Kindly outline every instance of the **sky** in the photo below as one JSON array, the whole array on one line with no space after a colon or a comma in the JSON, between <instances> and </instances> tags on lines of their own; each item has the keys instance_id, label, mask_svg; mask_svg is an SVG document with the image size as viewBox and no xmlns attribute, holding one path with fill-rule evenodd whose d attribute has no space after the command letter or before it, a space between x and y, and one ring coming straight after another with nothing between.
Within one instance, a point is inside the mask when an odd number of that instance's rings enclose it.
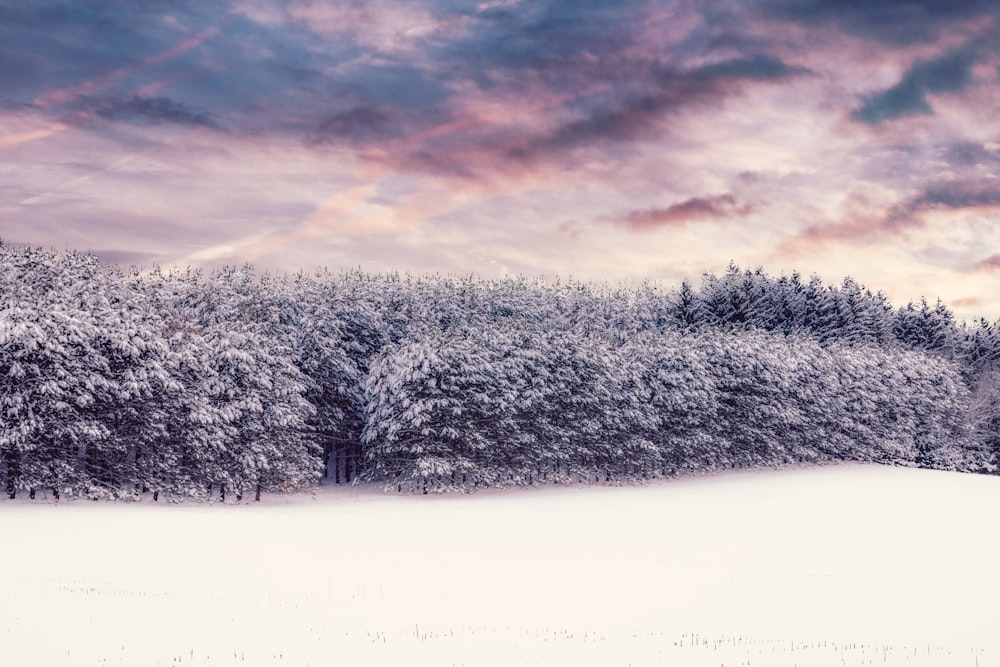
<instances>
[{"instance_id":1,"label":"sky","mask_svg":"<svg viewBox=\"0 0 1000 667\"><path fill-rule=\"evenodd\" d=\"M450 274L556 276L602 281L653 279L673 284L736 264L778 275L796 271L837 283L848 275L899 304L941 297L960 317L1000 318L1000 3L990 0L489 0L332 0L0 1L0 238L6 244L92 251L108 262L141 266L217 266L249 262L263 270L351 269Z\"/></svg>"}]
</instances>

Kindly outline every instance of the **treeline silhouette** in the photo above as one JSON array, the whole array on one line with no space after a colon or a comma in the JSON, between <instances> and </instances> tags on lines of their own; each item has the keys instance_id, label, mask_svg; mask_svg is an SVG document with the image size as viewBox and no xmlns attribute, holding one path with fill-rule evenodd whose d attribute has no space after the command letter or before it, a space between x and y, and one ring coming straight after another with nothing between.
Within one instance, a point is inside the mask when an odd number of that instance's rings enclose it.
<instances>
[{"instance_id":1,"label":"treeline silhouette","mask_svg":"<svg viewBox=\"0 0 1000 667\"><path fill-rule=\"evenodd\" d=\"M1000 384L994 369L1000 353L997 324L959 322L941 301L895 307L850 279L837 286L731 266L725 274L671 288L652 282L633 285L362 273L256 274L248 266L213 272L138 270L102 265L93 255L0 246L0 482L9 497L40 492L58 497L203 499L302 489L326 477L335 482L378 481L393 489L431 491L558 481L624 482L691 471L824 460L860 460L968 471L993 471L1000 423Z\"/></svg>"}]
</instances>

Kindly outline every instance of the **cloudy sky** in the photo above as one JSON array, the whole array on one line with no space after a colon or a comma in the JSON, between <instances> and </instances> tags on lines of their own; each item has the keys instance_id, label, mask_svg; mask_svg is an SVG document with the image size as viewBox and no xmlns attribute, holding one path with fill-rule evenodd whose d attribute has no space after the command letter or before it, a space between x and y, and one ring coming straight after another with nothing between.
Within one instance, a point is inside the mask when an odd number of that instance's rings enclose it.
<instances>
[{"instance_id":1,"label":"cloudy sky","mask_svg":"<svg viewBox=\"0 0 1000 667\"><path fill-rule=\"evenodd\" d=\"M899 303L939 295L962 316L1000 317L1000 7L994 0L543 0L344 0L36 1L0 0L0 237L6 243L89 250L119 264L212 266L249 261L265 269L342 268L450 273L555 275L614 281L649 277L672 283L736 263L778 275L796 270L837 282L848 274Z\"/></svg>"}]
</instances>

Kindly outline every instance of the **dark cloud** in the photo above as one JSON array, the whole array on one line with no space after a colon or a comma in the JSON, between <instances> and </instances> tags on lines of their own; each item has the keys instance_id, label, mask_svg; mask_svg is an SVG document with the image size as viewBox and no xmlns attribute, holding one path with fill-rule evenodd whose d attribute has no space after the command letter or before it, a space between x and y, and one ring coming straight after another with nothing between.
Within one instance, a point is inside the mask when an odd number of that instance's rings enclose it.
<instances>
[{"instance_id":1,"label":"dark cloud","mask_svg":"<svg viewBox=\"0 0 1000 667\"><path fill-rule=\"evenodd\" d=\"M754 211L753 206L748 204L740 205L733 196L727 194L692 198L663 208L653 208L630 211L619 218L620 223L631 230L643 230L684 225L690 222L748 216Z\"/></svg>"},{"instance_id":2,"label":"dark cloud","mask_svg":"<svg viewBox=\"0 0 1000 667\"><path fill-rule=\"evenodd\" d=\"M933 111L926 98L924 90L917 84L905 79L901 83L883 92L870 97L862 106L851 113L851 118L856 121L872 125L878 125L885 121L920 115L932 115Z\"/></svg>"},{"instance_id":3,"label":"dark cloud","mask_svg":"<svg viewBox=\"0 0 1000 667\"><path fill-rule=\"evenodd\" d=\"M398 117L391 109L381 108L371 105L355 107L332 116L321 123L314 134L306 142L312 144L369 141L382 139L394 134L398 128Z\"/></svg>"},{"instance_id":4,"label":"dark cloud","mask_svg":"<svg viewBox=\"0 0 1000 667\"><path fill-rule=\"evenodd\" d=\"M550 83L572 85L577 81L574 74L584 73L588 76L614 68L621 59L620 55L633 41L638 27L636 14L651 4L646 0L599 1L595 0L545 0L540 2L523 3L514 9L500 7L470 15L471 25L467 35L443 46L436 54L440 61L454 63L455 67L484 82L489 80L481 75L485 70L517 72L528 70L548 79Z\"/></svg>"},{"instance_id":5,"label":"dark cloud","mask_svg":"<svg viewBox=\"0 0 1000 667\"><path fill-rule=\"evenodd\" d=\"M893 210L893 217L904 217L930 210L952 210L1000 206L1000 183L984 182L947 182L930 185L925 189L923 193Z\"/></svg>"},{"instance_id":6,"label":"dark cloud","mask_svg":"<svg viewBox=\"0 0 1000 667\"><path fill-rule=\"evenodd\" d=\"M695 69L690 72L690 77L694 80L709 83L731 80L764 81L784 79L792 76L809 73L809 69L789 65L779 59L767 56L754 56L756 57L734 59L707 65Z\"/></svg>"},{"instance_id":7,"label":"dark cloud","mask_svg":"<svg viewBox=\"0 0 1000 667\"><path fill-rule=\"evenodd\" d=\"M1000 148L990 148L981 143L971 142L959 142L948 146L944 150L944 157L949 164L966 167L984 165L995 165L1000 164Z\"/></svg>"},{"instance_id":8,"label":"dark cloud","mask_svg":"<svg viewBox=\"0 0 1000 667\"><path fill-rule=\"evenodd\" d=\"M759 0L759 5L768 16L813 26L837 25L842 30L891 44L905 45L933 39L956 21L996 12L997 8L995 0Z\"/></svg>"},{"instance_id":9,"label":"dark cloud","mask_svg":"<svg viewBox=\"0 0 1000 667\"><path fill-rule=\"evenodd\" d=\"M402 108L427 108L440 104L451 95L444 81L438 79L408 64L387 62L353 69L351 87L366 99L376 104L396 106Z\"/></svg>"},{"instance_id":10,"label":"dark cloud","mask_svg":"<svg viewBox=\"0 0 1000 667\"><path fill-rule=\"evenodd\" d=\"M453 120L445 111L433 107L425 110L392 107L388 105L361 104L336 113L318 123L315 129L306 136L305 142L306 146L344 145L362 148L389 146L395 141L429 130ZM406 161L417 162L414 151L422 151L423 142L417 142L409 145L404 154L397 152L390 157L399 164ZM438 145L437 149L446 154L445 147ZM448 159L447 155L439 155L438 159Z\"/></svg>"},{"instance_id":11,"label":"dark cloud","mask_svg":"<svg viewBox=\"0 0 1000 667\"><path fill-rule=\"evenodd\" d=\"M717 101L741 91L743 85L749 82L779 81L806 73L806 69L789 65L775 58L761 56L749 58L733 59L688 70L681 70L669 67L655 67L646 76L647 92L604 106L599 106L584 117L566 124L549 134L511 151L512 157L524 159L533 157L539 153L557 149L574 148L600 142L632 140L647 134L664 118L705 102Z\"/></svg>"},{"instance_id":12,"label":"dark cloud","mask_svg":"<svg viewBox=\"0 0 1000 667\"><path fill-rule=\"evenodd\" d=\"M208 115L196 112L179 103L165 97L148 97L132 96L124 99L100 101L94 108L97 115L106 120L125 122L140 125L163 124L165 123L193 127L203 127L220 130L218 123Z\"/></svg>"},{"instance_id":13,"label":"dark cloud","mask_svg":"<svg viewBox=\"0 0 1000 667\"><path fill-rule=\"evenodd\" d=\"M869 97L863 105L851 114L852 120L877 126L885 121L917 115L932 115L933 111L926 97L927 93L952 93L964 90L972 81L972 67L977 63L978 55L972 48L961 48L936 59L920 62L914 65L895 86Z\"/></svg>"}]
</instances>

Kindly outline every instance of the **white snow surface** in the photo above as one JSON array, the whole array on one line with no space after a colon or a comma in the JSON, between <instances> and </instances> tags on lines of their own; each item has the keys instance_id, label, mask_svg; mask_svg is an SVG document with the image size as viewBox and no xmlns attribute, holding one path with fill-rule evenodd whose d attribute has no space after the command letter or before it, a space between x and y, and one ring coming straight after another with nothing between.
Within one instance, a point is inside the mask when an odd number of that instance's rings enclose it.
<instances>
[{"instance_id":1,"label":"white snow surface","mask_svg":"<svg viewBox=\"0 0 1000 667\"><path fill-rule=\"evenodd\" d=\"M815 468L746 471L660 481L639 487L544 487L441 496L385 495L376 487L323 487L311 494L267 497L261 502L228 505L0 500L0 663L18 667L154 666L499 665L839 666L861 665L975 667L1000 666L999 477L843 463Z\"/></svg>"}]
</instances>

